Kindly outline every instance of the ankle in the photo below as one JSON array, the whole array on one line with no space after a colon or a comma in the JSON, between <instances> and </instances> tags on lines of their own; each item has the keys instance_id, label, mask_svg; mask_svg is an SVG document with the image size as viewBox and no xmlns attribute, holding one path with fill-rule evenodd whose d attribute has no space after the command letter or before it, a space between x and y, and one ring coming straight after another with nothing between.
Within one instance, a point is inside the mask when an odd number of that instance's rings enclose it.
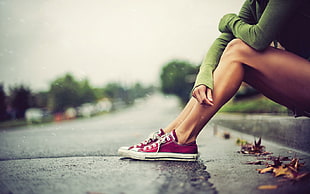
<instances>
[{"instance_id":1,"label":"ankle","mask_svg":"<svg viewBox=\"0 0 310 194\"><path fill-rule=\"evenodd\" d=\"M161 130L163 130L165 134L169 133L173 131L173 129L168 128L164 128Z\"/></svg>"},{"instance_id":2,"label":"ankle","mask_svg":"<svg viewBox=\"0 0 310 194\"><path fill-rule=\"evenodd\" d=\"M196 139L195 137L191 137L188 135L184 133L182 133L176 130L175 132L176 132L177 139L177 143L182 145L183 144L188 144L193 142L197 140Z\"/></svg>"}]
</instances>

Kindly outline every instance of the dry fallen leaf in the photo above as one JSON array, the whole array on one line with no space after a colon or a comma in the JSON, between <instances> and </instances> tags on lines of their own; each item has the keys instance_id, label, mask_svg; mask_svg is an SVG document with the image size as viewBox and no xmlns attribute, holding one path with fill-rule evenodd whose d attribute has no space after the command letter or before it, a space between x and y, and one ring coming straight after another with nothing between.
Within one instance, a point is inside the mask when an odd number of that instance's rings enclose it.
<instances>
[{"instance_id":1,"label":"dry fallen leaf","mask_svg":"<svg viewBox=\"0 0 310 194\"><path fill-rule=\"evenodd\" d=\"M268 168L260 169L255 169L261 174L263 174L269 172L273 172L274 167L266 167Z\"/></svg>"},{"instance_id":2,"label":"dry fallen leaf","mask_svg":"<svg viewBox=\"0 0 310 194\"><path fill-rule=\"evenodd\" d=\"M288 167L283 166L279 166L279 167L273 169L274 176L277 177L282 175L287 176L285 175L290 176L291 176L292 172L291 171Z\"/></svg>"},{"instance_id":3,"label":"dry fallen leaf","mask_svg":"<svg viewBox=\"0 0 310 194\"><path fill-rule=\"evenodd\" d=\"M263 169L255 169L261 174L263 174L269 172L273 172L273 175L276 177L282 176L290 180L295 180L295 181L299 180L304 177L308 175L310 173L305 172L303 173L299 173L298 171L299 167L303 165L303 163L299 163L299 159L297 158L293 158L289 164L282 164L281 160L280 162L280 157L273 159L274 164L272 165L266 164L267 167Z\"/></svg>"},{"instance_id":4,"label":"dry fallen leaf","mask_svg":"<svg viewBox=\"0 0 310 194\"><path fill-rule=\"evenodd\" d=\"M259 138L259 139L256 143L256 140L254 140L254 144L246 143L244 144L239 142L242 142L240 141L242 140L238 141L238 140L236 141L240 143L241 146L241 150L240 153L247 154L253 154L257 156L266 155L273 154L269 152L266 152L265 150L265 146L262 146L261 143L261 138Z\"/></svg>"},{"instance_id":5,"label":"dry fallen leaf","mask_svg":"<svg viewBox=\"0 0 310 194\"><path fill-rule=\"evenodd\" d=\"M293 160L287 165L296 171L297 172L300 167L304 166L304 163L300 163L298 158L293 158L295 159L291 159Z\"/></svg>"},{"instance_id":6,"label":"dry fallen leaf","mask_svg":"<svg viewBox=\"0 0 310 194\"><path fill-rule=\"evenodd\" d=\"M240 153L247 154L251 154L257 156L258 161L251 162L247 162L244 164L248 164L259 165L266 164L266 167L262 169L256 169L260 174L271 173L276 177L282 176L283 177L290 180L296 181L301 179L309 175L308 171L303 173L299 172L300 167L304 166L304 163L300 163L300 160L297 158L290 159L287 157L283 157L265 156L273 153L267 152L265 150L265 146L261 145L261 138L259 138L258 141L254 140L254 144L251 144L243 140L239 139L238 138L237 143L241 145L241 148ZM271 190L274 187L278 187L277 185L262 185L259 189L268 189L269 187L270 186ZM261 160L270 160L274 163L269 165L267 161L265 162ZM263 156L264 157L259 157L259 156ZM290 161L290 163L286 162Z\"/></svg>"},{"instance_id":7,"label":"dry fallen leaf","mask_svg":"<svg viewBox=\"0 0 310 194\"><path fill-rule=\"evenodd\" d=\"M278 187L278 185L262 185L258 187L258 189L263 190L271 190L279 188Z\"/></svg>"}]
</instances>

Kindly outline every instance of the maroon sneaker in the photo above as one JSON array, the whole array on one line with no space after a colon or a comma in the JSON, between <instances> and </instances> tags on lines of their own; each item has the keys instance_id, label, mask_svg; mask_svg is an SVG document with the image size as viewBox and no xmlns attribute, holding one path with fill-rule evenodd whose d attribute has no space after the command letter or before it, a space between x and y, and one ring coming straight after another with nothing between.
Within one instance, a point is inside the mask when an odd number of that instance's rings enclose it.
<instances>
[{"instance_id":1,"label":"maroon sneaker","mask_svg":"<svg viewBox=\"0 0 310 194\"><path fill-rule=\"evenodd\" d=\"M149 135L149 137L142 142L138 144L129 147L123 146L125 147L120 147L118 150L118 154L123 157L129 157L129 151L134 148L141 149L139 148L143 148L143 147L153 143L159 139L166 133L162 130L164 129L160 129L159 131L154 132Z\"/></svg>"},{"instance_id":2,"label":"maroon sneaker","mask_svg":"<svg viewBox=\"0 0 310 194\"><path fill-rule=\"evenodd\" d=\"M198 147L195 141L191 143L187 144L178 144L177 141L177 137L175 131L171 131L173 132L166 134L163 136L157 141L142 148L134 148L129 151L130 156L132 159L145 160L165 160L186 161L196 161L198 158Z\"/></svg>"}]
</instances>

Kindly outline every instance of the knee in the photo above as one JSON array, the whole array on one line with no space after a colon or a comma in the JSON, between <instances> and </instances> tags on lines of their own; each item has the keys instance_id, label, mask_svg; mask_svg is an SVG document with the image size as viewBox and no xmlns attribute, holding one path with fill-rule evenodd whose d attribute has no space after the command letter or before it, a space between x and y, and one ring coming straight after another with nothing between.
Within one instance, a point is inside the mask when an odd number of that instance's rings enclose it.
<instances>
[{"instance_id":1,"label":"knee","mask_svg":"<svg viewBox=\"0 0 310 194\"><path fill-rule=\"evenodd\" d=\"M234 39L227 45L223 54L224 58L226 56L232 60L236 60L241 62L242 58L247 57L248 57L251 52L253 52L253 49L240 39Z\"/></svg>"},{"instance_id":2,"label":"knee","mask_svg":"<svg viewBox=\"0 0 310 194\"><path fill-rule=\"evenodd\" d=\"M226 48L229 49L234 49L242 47L246 45L241 39L234 39L232 40L228 43L228 44Z\"/></svg>"}]
</instances>

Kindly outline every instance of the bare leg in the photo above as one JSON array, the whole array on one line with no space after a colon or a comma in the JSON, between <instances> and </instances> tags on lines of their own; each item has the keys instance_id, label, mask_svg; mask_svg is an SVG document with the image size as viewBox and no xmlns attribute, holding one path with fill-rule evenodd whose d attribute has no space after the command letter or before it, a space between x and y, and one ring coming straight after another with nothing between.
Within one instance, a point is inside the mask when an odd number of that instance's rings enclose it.
<instances>
[{"instance_id":1,"label":"bare leg","mask_svg":"<svg viewBox=\"0 0 310 194\"><path fill-rule=\"evenodd\" d=\"M209 107L203 106L198 106L199 105L197 102L198 101L194 98L191 98L185 107L175 120L172 121L168 126L163 129L165 133L168 133L177 128L178 128L189 115L192 111L194 106L197 106L200 108L202 108L204 110ZM225 80L222 79L226 78L231 77L235 70L233 69L237 68L240 69L241 67L240 65L242 65L238 62L234 65L240 66L240 67L233 67L233 65L230 65L229 68L231 69L227 69L227 72L230 72L231 76L223 76L219 75L219 77L221 77L219 84L223 84L222 91L219 89L222 87L220 87L216 90L219 91L222 93L224 88L227 88L226 84L231 83L230 80L223 81ZM241 81L239 80L242 78L238 78L237 83L235 83L235 85L232 89L233 93L237 92L236 91L240 86ZM229 64L229 61L226 62L224 58L221 62L224 64ZM215 107L219 107L215 109L217 111L218 108L220 108L220 106L213 106ZM212 95L216 96L216 92ZM198 113L202 113L200 112L202 111L198 110ZM243 73L242 71L241 73L242 75L239 76L243 76ZM214 115L213 114L209 116L211 117L210 118ZM228 99L231 97L229 94ZM214 76L216 77L216 71ZM197 112L197 110L196 110L192 112ZM226 70L223 69L225 72L226 74ZM220 65L221 69L223 68Z\"/></svg>"},{"instance_id":2,"label":"bare leg","mask_svg":"<svg viewBox=\"0 0 310 194\"><path fill-rule=\"evenodd\" d=\"M244 80L261 91L261 92L275 101L292 109L310 110L310 62L291 53L277 49L269 48L262 52L258 52L254 50L237 38L231 42L227 47L214 74L214 90L213 92L214 106L205 106L201 105L197 102L193 103L192 109L180 125L176 129L176 131L180 144L192 142L196 139L199 133L205 125L219 109L223 105L234 95Z\"/></svg>"},{"instance_id":3,"label":"bare leg","mask_svg":"<svg viewBox=\"0 0 310 194\"><path fill-rule=\"evenodd\" d=\"M251 85L260 91L266 96L274 101L287 107L292 110L297 110L310 111L310 62L304 59L292 54L288 52L277 49L272 48L268 48L265 52L265 59L264 64L257 65L253 63L245 67L245 74L244 81Z\"/></svg>"},{"instance_id":4,"label":"bare leg","mask_svg":"<svg viewBox=\"0 0 310 194\"><path fill-rule=\"evenodd\" d=\"M230 57L226 57L224 56L230 53L224 52L219 64L217 68L214 73L214 81L213 100L214 106L200 105L195 98L195 103L193 107L191 112L187 115L186 119L176 129L176 133L180 144L189 143L195 140L201 130L205 125L221 107L224 104L234 95L240 86L242 82L244 74L244 69L242 63L234 60L232 61Z\"/></svg>"},{"instance_id":5,"label":"bare leg","mask_svg":"<svg viewBox=\"0 0 310 194\"><path fill-rule=\"evenodd\" d=\"M226 67L218 66L224 74L225 72L226 76L218 75L218 70L214 73L214 77L219 77L220 82L214 81L218 86L215 87L216 89L213 95L218 96L224 97L223 92L230 88L230 93L234 94L238 88L239 88L243 78L243 71L242 66L240 62L235 62L232 64L224 58L221 61L222 64L228 64L230 65ZM209 120L213 115L221 106L218 105L225 103L232 95L228 95L223 102L218 97L218 103L211 107L203 106L200 105L195 98L191 98L185 107L175 120L172 121L167 127L163 129L165 133L171 132L173 130L179 127L183 122L183 125L190 124L194 125L195 122L187 121L190 114L199 116L198 117L194 116L196 118L205 117L202 115L208 115L210 116ZM202 114L202 111L205 111L207 108L210 113ZM238 77L233 75L240 70L240 74ZM237 80L230 80L231 77ZM197 108L193 111L194 106ZM183 129L186 129L186 126L184 126ZM212 115L211 112L215 112ZM228 73L231 75L226 74ZM231 83L234 82L234 84Z\"/></svg>"},{"instance_id":6,"label":"bare leg","mask_svg":"<svg viewBox=\"0 0 310 194\"><path fill-rule=\"evenodd\" d=\"M196 102L195 102L196 100L192 98L191 98L187 104L181 112L177 117L176 119L171 122L168 126L163 129L165 133L168 133L177 128L184 120L189 114L191 111L193 107Z\"/></svg>"}]
</instances>

